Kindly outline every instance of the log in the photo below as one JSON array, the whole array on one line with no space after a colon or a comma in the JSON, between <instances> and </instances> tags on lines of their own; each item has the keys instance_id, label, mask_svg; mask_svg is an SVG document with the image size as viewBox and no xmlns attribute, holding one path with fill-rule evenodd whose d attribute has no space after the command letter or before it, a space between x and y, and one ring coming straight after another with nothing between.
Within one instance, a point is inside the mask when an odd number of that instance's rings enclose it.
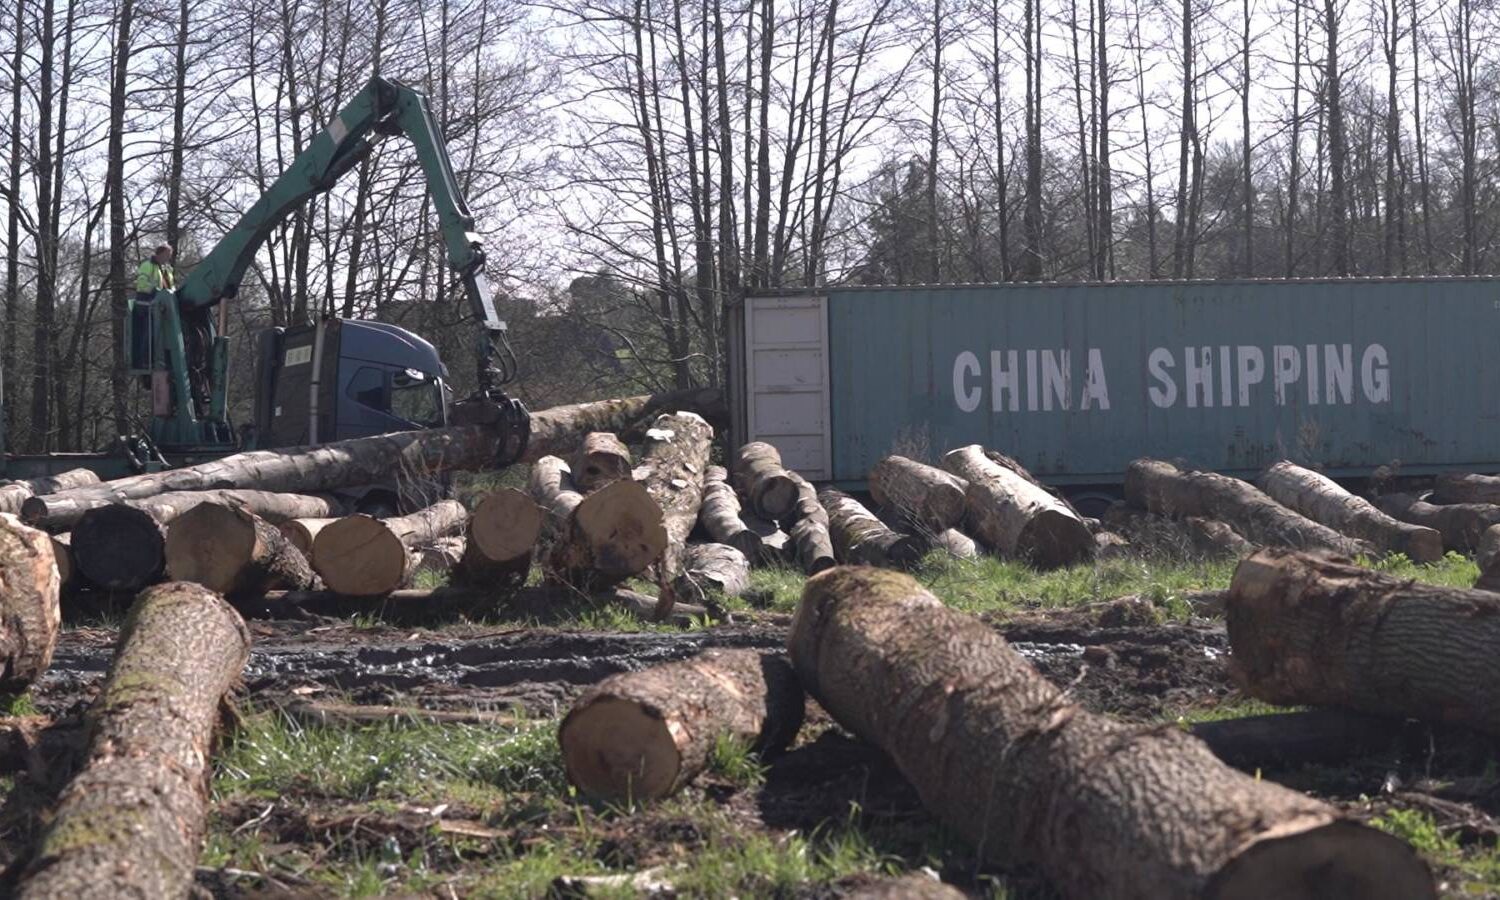
<instances>
[{"instance_id":1,"label":"log","mask_svg":"<svg viewBox=\"0 0 1500 900\"><path fill-rule=\"evenodd\" d=\"M312 565L331 591L352 596L377 596L406 587L416 565L411 552L416 547L462 531L469 517L462 503L447 499L411 515L383 520L361 514L342 518L322 529L313 541Z\"/></svg>"},{"instance_id":2,"label":"log","mask_svg":"<svg viewBox=\"0 0 1500 900\"><path fill-rule=\"evenodd\" d=\"M0 691L15 692L23 689L42 675L50 664L61 629L60 580L51 541L45 533L25 526L12 514L0 513Z\"/></svg>"},{"instance_id":3,"label":"log","mask_svg":"<svg viewBox=\"0 0 1500 900\"><path fill-rule=\"evenodd\" d=\"M1228 764L1247 772L1263 769L1288 769L1310 764L1336 764L1386 749L1402 735L1401 722L1387 718L1335 709L1306 710L1193 723L1189 730L1196 737L1204 741L1215 755Z\"/></svg>"},{"instance_id":4,"label":"log","mask_svg":"<svg viewBox=\"0 0 1500 900\"><path fill-rule=\"evenodd\" d=\"M973 560L978 558L980 554L978 546L975 540L956 528L949 528L935 535L932 541L932 548L940 550L955 559L964 560Z\"/></svg>"},{"instance_id":5,"label":"log","mask_svg":"<svg viewBox=\"0 0 1500 900\"><path fill-rule=\"evenodd\" d=\"M527 492L533 500L545 513L545 525L542 537L543 542L550 545L561 532L571 516L583 499L583 495L573 482L570 469L565 461L555 456L545 456L532 464L527 483Z\"/></svg>"},{"instance_id":6,"label":"log","mask_svg":"<svg viewBox=\"0 0 1500 900\"><path fill-rule=\"evenodd\" d=\"M1442 473L1435 478L1432 502L1439 504L1474 503L1494 505L1500 504L1500 475L1485 475L1469 473Z\"/></svg>"},{"instance_id":7,"label":"log","mask_svg":"<svg viewBox=\"0 0 1500 900\"><path fill-rule=\"evenodd\" d=\"M587 593L611 587L642 573L661 557L669 542L662 509L641 482L623 480L612 483L581 499L558 529L547 556L546 567L550 578L561 581Z\"/></svg>"},{"instance_id":8,"label":"log","mask_svg":"<svg viewBox=\"0 0 1500 900\"><path fill-rule=\"evenodd\" d=\"M101 691L88 714L91 738L84 765L62 793L34 857L22 875L17 895L22 898L186 897L191 886L206 824L212 738L222 698L239 678L249 654L250 636L242 619L228 604L198 584L170 583L147 590L134 604L122 629L117 653Z\"/></svg>"},{"instance_id":9,"label":"log","mask_svg":"<svg viewBox=\"0 0 1500 900\"><path fill-rule=\"evenodd\" d=\"M826 524L818 521L817 517L810 516L797 521L792 527L790 535L796 550L797 562L806 575L813 575L834 567L837 563L831 536Z\"/></svg>"},{"instance_id":10,"label":"log","mask_svg":"<svg viewBox=\"0 0 1500 900\"><path fill-rule=\"evenodd\" d=\"M1218 520L1195 516L1188 516L1181 520L1196 550L1206 556L1232 558L1242 558L1254 552L1257 548L1227 524Z\"/></svg>"},{"instance_id":11,"label":"log","mask_svg":"<svg viewBox=\"0 0 1500 900\"><path fill-rule=\"evenodd\" d=\"M1330 556L1267 548L1239 564L1231 583L1225 614L1231 648L1230 673L1244 692L1275 704L1335 706L1381 715L1394 715L1456 723L1500 736L1500 657L1492 652L1500 638L1500 595L1480 590L1438 587L1374 571Z\"/></svg>"},{"instance_id":12,"label":"log","mask_svg":"<svg viewBox=\"0 0 1500 900\"><path fill-rule=\"evenodd\" d=\"M578 490L588 493L613 481L631 478L632 460L629 451L616 435L608 432L592 432L585 436L572 462L571 471Z\"/></svg>"},{"instance_id":13,"label":"log","mask_svg":"<svg viewBox=\"0 0 1500 900\"><path fill-rule=\"evenodd\" d=\"M658 581L661 586L659 612L663 618L670 613L674 597L672 587L684 573L687 539L697 521L702 500L704 478L709 462L713 430L703 418L693 413L678 413L659 416L647 432L641 459L642 480L649 494L661 508L667 543L658 562Z\"/></svg>"},{"instance_id":14,"label":"log","mask_svg":"<svg viewBox=\"0 0 1500 900\"><path fill-rule=\"evenodd\" d=\"M1368 501L1349 492L1325 476L1284 460L1269 467L1260 479L1260 487L1275 501L1349 537L1367 541L1379 550L1389 553L1403 553L1415 563L1428 563L1440 559L1444 553L1442 536L1436 529L1401 522L1382 512Z\"/></svg>"},{"instance_id":15,"label":"log","mask_svg":"<svg viewBox=\"0 0 1500 900\"><path fill-rule=\"evenodd\" d=\"M980 445L971 445L950 452L944 458L944 468L967 482L966 501L969 523L974 535L1002 555L1026 561L1040 568L1050 569L1087 561L1095 549L1092 535L1080 516L1068 506L1015 471L988 458Z\"/></svg>"},{"instance_id":16,"label":"log","mask_svg":"<svg viewBox=\"0 0 1500 900\"><path fill-rule=\"evenodd\" d=\"M608 677L582 694L564 719L558 732L568 778L583 794L599 799L630 802L661 799L681 789L706 767L717 741L727 738L743 742L760 754L782 749L795 737L803 718L804 698L785 656L750 650L711 650L691 659Z\"/></svg>"},{"instance_id":17,"label":"log","mask_svg":"<svg viewBox=\"0 0 1500 900\"><path fill-rule=\"evenodd\" d=\"M1500 526L1491 526L1482 537L1476 552L1476 563L1481 571L1475 587L1482 590L1493 591L1500 591Z\"/></svg>"},{"instance_id":18,"label":"log","mask_svg":"<svg viewBox=\"0 0 1500 900\"><path fill-rule=\"evenodd\" d=\"M946 607L904 573L841 567L809 580L791 628L788 649L802 685L839 724L886 753L937 819L977 846L982 860L1002 866L1029 865L1041 871L1064 898L1412 898L1436 896L1428 868L1405 842L1350 820L1327 803L1236 771L1220 762L1202 742L1174 727L1126 724L1086 711L1045 679L990 626Z\"/></svg>"},{"instance_id":19,"label":"log","mask_svg":"<svg viewBox=\"0 0 1500 900\"><path fill-rule=\"evenodd\" d=\"M1435 529L1441 533L1445 548L1453 552L1470 553L1476 550L1486 529L1500 523L1500 505L1485 503L1468 503L1440 505L1424 501L1412 494L1387 494L1373 501L1380 510L1402 521Z\"/></svg>"},{"instance_id":20,"label":"log","mask_svg":"<svg viewBox=\"0 0 1500 900\"><path fill-rule=\"evenodd\" d=\"M743 518L740 502L728 480L728 472L721 466L708 466L705 472L702 501L699 513L699 521L703 529L713 541L733 547L750 559L758 559L762 553L762 535L748 526Z\"/></svg>"},{"instance_id":21,"label":"log","mask_svg":"<svg viewBox=\"0 0 1500 900\"><path fill-rule=\"evenodd\" d=\"M440 538L433 543L420 545L412 551L414 557L412 578L424 573L432 573L446 576L459 566L466 551L467 541L464 536L451 535Z\"/></svg>"},{"instance_id":22,"label":"log","mask_svg":"<svg viewBox=\"0 0 1500 900\"><path fill-rule=\"evenodd\" d=\"M84 468L77 468L51 476L45 476L27 480L15 481L0 486L0 512L18 514L25 500L37 495L49 494L88 486L100 483L100 479L94 471Z\"/></svg>"},{"instance_id":23,"label":"log","mask_svg":"<svg viewBox=\"0 0 1500 900\"><path fill-rule=\"evenodd\" d=\"M56 532L69 530L86 509L178 491L235 488L301 493L380 483L399 473L437 474L455 470L484 470L493 468L500 450L496 430L486 425L465 425L344 440L316 446L245 452L202 464L156 473L144 474L28 499L23 505L23 521ZM571 453L583 435L595 431L624 432L664 410L698 410L717 417L723 396L715 390L691 390L558 407L532 413L530 439L521 462L532 462L544 456Z\"/></svg>"},{"instance_id":24,"label":"log","mask_svg":"<svg viewBox=\"0 0 1500 900\"><path fill-rule=\"evenodd\" d=\"M840 563L879 566L911 566L920 561L925 551L924 542L913 536L901 534L891 529L874 514L852 497L830 487L819 492L818 496L829 518L829 533L836 558Z\"/></svg>"},{"instance_id":25,"label":"log","mask_svg":"<svg viewBox=\"0 0 1500 900\"><path fill-rule=\"evenodd\" d=\"M170 492L139 500L127 501L123 504L144 511L160 524L166 525L198 505L206 503L242 508L275 525L298 518L335 518L348 514L347 504L332 495L280 493L266 491L225 489L196 491Z\"/></svg>"},{"instance_id":26,"label":"log","mask_svg":"<svg viewBox=\"0 0 1500 900\"><path fill-rule=\"evenodd\" d=\"M314 587L315 575L306 557L280 529L245 509L208 503L195 506L172 522L167 531L165 557L167 574L173 581L197 583L232 600L255 599L272 590L305 590ZM99 511L95 510L85 515L85 521Z\"/></svg>"},{"instance_id":27,"label":"log","mask_svg":"<svg viewBox=\"0 0 1500 900\"><path fill-rule=\"evenodd\" d=\"M312 546L317 534L326 526L338 520L337 518L300 518L281 523L278 527L293 545L306 557L311 558Z\"/></svg>"},{"instance_id":28,"label":"log","mask_svg":"<svg viewBox=\"0 0 1500 900\"><path fill-rule=\"evenodd\" d=\"M123 504L112 504L90 509L79 518L71 533L74 558L80 572L87 581L106 590L132 592L161 580L165 571L166 529L145 510Z\"/></svg>"},{"instance_id":29,"label":"log","mask_svg":"<svg viewBox=\"0 0 1500 900\"><path fill-rule=\"evenodd\" d=\"M1124 485L1125 499L1133 506L1172 518L1197 516L1222 520L1246 539L1260 545L1324 550L1352 557L1375 552L1367 542L1347 537L1280 504L1247 482L1215 473L1182 471L1169 462L1140 458L1128 465Z\"/></svg>"},{"instance_id":30,"label":"log","mask_svg":"<svg viewBox=\"0 0 1500 900\"><path fill-rule=\"evenodd\" d=\"M766 442L752 442L741 446L734 455L731 468L734 486L756 514L767 519L778 520L792 515L798 506L798 485L784 467L778 450Z\"/></svg>"},{"instance_id":31,"label":"log","mask_svg":"<svg viewBox=\"0 0 1500 900\"><path fill-rule=\"evenodd\" d=\"M544 523L544 512L526 493L506 487L487 494L475 507L468 520L466 541L454 575L457 582L494 588L513 587L524 583L530 570L534 550L539 541Z\"/></svg>"},{"instance_id":32,"label":"log","mask_svg":"<svg viewBox=\"0 0 1500 900\"><path fill-rule=\"evenodd\" d=\"M788 471L788 476L797 486L797 497L791 513L782 520L783 525L794 524L808 518L814 519L826 529L829 523L826 511L819 501L817 489L799 474L793 471Z\"/></svg>"},{"instance_id":33,"label":"log","mask_svg":"<svg viewBox=\"0 0 1500 900\"><path fill-rule=\"evenodd\" d=\"M909 526L927 533L936 534L957 526L964 520L967 484L947 472L897 455L891 455L880 460L870 471L868 480L870 493L877 504L895 514Z\"/></svg>"},{"instance_id":34,"label":"log","mask_svg":"<svg viewBox=\"0 0 1500 900\"><path fill-rule=\"evenodd\" d=\"M706 606L713 596L738 597L744 594L750 587L750 567L747 557L734 547L717 543L688 544L684 560L685 570L673 587L678 597Z\"/></svg>"},{"instance_id":35,"label":"log","mask_svg":"<svg viewBox=\"0 0 1500 900\"><path fill-rule=\"evenodd\" d=\"M54 559L59 573L59 588L63 593L75 586L74 579L76 574L71 547L71 533L56 535L50 535Z\"/></svg>"},{"instance_id":36,"label":"log","mask_svg":"<svg viewBox=\"0 0 1500 900\"><path fill-rule=\"evenodd\" d=\"M1105 530L1093 533L1094 549L1094 557L1099 560L1119 559L1129 555L1133 548L1129 540L1117 533Z\"/></svg>"}]
</instances>

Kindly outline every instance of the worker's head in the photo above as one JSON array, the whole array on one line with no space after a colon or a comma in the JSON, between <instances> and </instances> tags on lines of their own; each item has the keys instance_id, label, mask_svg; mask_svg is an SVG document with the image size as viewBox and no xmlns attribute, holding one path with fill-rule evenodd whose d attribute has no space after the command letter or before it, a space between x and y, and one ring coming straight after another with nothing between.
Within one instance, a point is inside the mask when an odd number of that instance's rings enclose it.
<instances>
[{"instance_id":1,"label":"worker's head","mask_svg":"<svg viewBox=\"0 0 1500 900\"><path fill-rule=\"evenodd\" d=\"M163 243L156 247L153 255L153 259L160 263L166 263L172 261L174 250L169 244Z\"/></svg>"}]
</instances>

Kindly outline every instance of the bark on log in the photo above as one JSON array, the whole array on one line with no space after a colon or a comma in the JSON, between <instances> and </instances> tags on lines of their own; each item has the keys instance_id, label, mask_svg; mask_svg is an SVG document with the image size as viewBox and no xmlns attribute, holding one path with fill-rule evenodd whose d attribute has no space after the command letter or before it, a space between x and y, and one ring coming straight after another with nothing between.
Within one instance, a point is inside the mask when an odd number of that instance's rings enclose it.
<instances>
[{"instance_id":1,"label":"bark on log","mask_svg":"<svg viewBox=\"0 0 1500 900\"><path fill-rule=\"evenodd\" d=\"M704 769L717 741L724 737L744 742L760 753L782 749L795 737L803 719L804 697L784 656L751 650L709 650L696 658L608 677L579 698L560 726L559 739L569 780L585 794L599 799L632 801L655 800L678 791Z\"/></svg>"},{"instance_id":2,"label":"bark on log","mask_svg":"<svg viewBox=\"0 0 1500 900\"><path fill-rule=\"evenodd\" d=\"M548 553L547 568L549 575L586 593L608 588L643 572L661 557L668 544L668 534L663 523L663 511L641 482L633 481L616 481L581 499L560 527Z\"/></svg>"},{"instance_id":3,"label":"bark on log","mask_svg":"<svg viewBox=\"0 0 1500 900\"><path fill-rule=\"evenodd\" d=\"M1325 550L1348 556L1373 553L1373 547L1366 542L1347 537L1276 502L1248 482L1210 472L1186 472L1167 462L1149 459L1137 459L1128 466L1124 486L1125 499L1133 506L1173 518L1196 516L1218 519L1229 525L1242 536L1259 545Z\"/></svg>"},{"instance_id":4,"label":"bark on log","mask_svg":"<svg viewBox=\"0 0 1500 900\"><path fill-rule=\"evenodd\" d=\"M1466 473L1442 473L1435 478L1433 502L1440 504L1475 503L1496 505L1500 503L1500 475L1486 475Z\"/></svg>"},{"instance_id":5,"label":"bark on log","mask_svg":"<svg viewBox=\"0 0 1500 900\"><path fill-rule=\"evenodd\" d=\"M1244 771L1253 772L1259 769L1288 769L1310 764L1335 764L1385 749L1401 736L1401 722L1389 718L1333 709L1319 709L1299 712L1261 715L1194 723L1189 731L1205 743L1224 762Z\"/></svg>"},{"instance_id":6,"label":"bark on log","mask_svg":"<svg viewBox=\"0 0 1500 900\"><path fill-rule=\"evenodd\" d=\"M687 539L697 521L702 501L704 477L709 464L713 430L703 418L693 413L675 413L659 417L647 432L641 460L642 480L649 494L661 508L667 541L658 564L661 589L659 613L663 617L669 614L675 598L671 588L684 573Z\"/></svg>"},{"instance_id":7,"label":"bark on log","mask_svg":"<svg viewBox=\"0 0 1500 900\"><path fill-rule=\"evenodd\" d=\"M206 503L241 508L275 525L298 518L338 518L349 512L345 503L332 495L279 493L267 491L227 489L196 491L170 492L139 500L128 501L122 504L143 510L160 524L166 525L197 506Z\"/></svg>"},{"instance_id":8,"label":"bark on log","mask_svg":"<svg viewBox=\"0 0 1500 900\"><path fill-rule=\"evenodd\" d=\"M1448 588L1418 583L1321 555L1268 548L1252 556L1237 567L1226 604L1226 623L1231 644L1230 673L1245 692L1275 704L1339 706L1366 712L1454 722L1500 736L1500 658L1492 650L1500 644L1500 595L1480 590Z\"/></svg>"},{"instance_id":9,"label":"bark on log","mask_svg":"<svg viewBox=\"0 0 1500 900\"><path fill-rule=\"evenodd\" d=\"M895 514L910 526L934 534L956 527L964 520L966 502L965 498L966 484L946 471L892 454L882 459L870 470L868 482L871 495L877 504Z\"/></svg>"},{"instance_id":10,"label":"bark on log","mask_svg":"<svg viewBox=\"0 0 1500 900\"><path fill-rule=\"evenodd\" d=\"M966 498L969 524L974 534L992 548L1003 555L1024 560L1040 568L1050 569L1085 561L1093 555L1094 543L1091 532L1074 510L1013 470L989 459L978 444L950 451L944 458L945 468L967 482Z\"/></svg>"},{"instance_id":11,"label":"bark on log","mask_svg":"<svg viewBox=\"0 0 1500 900\"><path fill-rule=\"evenodd\" d=\"M18 514L25 500L37 495L49 494L88 486L100 483L98 475L90 469L80 468L66 471L53 476L47 476L0 485L0 512Z\"/></svg>"},{"instance_id":12,"label":"bark on log","mask_svg":"<svg viewBox=\"0 0 1500 900\"><path fill-rule=\"evenodd\" d=\"M629 450L615 434L607 432L592 432L585 436L571 466L574 481L580 491L588 493L613 481L631 478L632 460Z\"/></svg>"},{"instance_id":13,"label":"bark on log","mask_svg":"<svg viewBox=\"0 0 1500 900\"><path fill-rule=\"evenodd\" d=\"M544 528L541 537L543 543L549 545L562 533L574 511L583 499L583 495L574 484L568 464L557 456L545 456L532 464L528 479L527 492L545 514Z\"/></svg>"},{"instance_id":14,"label":"bark on log","mask_svg":"<svg viewBox=\"0 0 1500 900\"><path fill-rule=\"evenodd\" d=\"M180 469L144 474L28 499L23 506L23 521L50 531L67 531L87 509L177 491L235 488L301 493L378 483L400 474L426 476L454 470L484 470L493 468L499 450L497 434L488 426L468 425L344 440L318 446L247 452ZM623 432L665 409L702 410L718 416L723 396L714 390L692 390L557 407L532 413L531 434L523 462L535 461L543 456L572 453L582 435L595 431Z\"/></svg>"},{"instance_id":15,"label":"bark on log","mask_svg":"<svg viewBox=\"0 0 1500 900\"><path fill-rule=\"evenodd\" d=\"M332 591L353 596L377 596L405 587L414 571L414 561L410 551L416 547L462 531L469 516L462 504L453 500L445 500L407 516L382 520L363 515L345 517L322 529L313 541L312 566Z\"/></svg>"},{"instance_id":16,"label":"bark on log","mask_svg":"<svg viewBox=\"0 0 1500 900\"><path fill-rule=\"evenodd\" d=\"M797 562L805 574L814 575L831 568L837 564L830 533L827 525L812 515L799 520L792 526L790 536L795 547Z\"/></svg>"},{"instance_id":17,"label":"bark on log","mask_svg":"<svg viewBox=\"0 0 1500 900\"><path fill-rule=\"evenodd\" d=\"M312 546L317 534L324 528L339 519L335 518L300 518L281 523L278 527L293 545L306 557L311 560Z\"/></svg>"},{"instance_id":18,"label":"bark on log","mask_svg":"<svg viewBox=\"0 0 1500 900\"><path fill-rule=\"evenodd\" d=\"M165 546L166 571L172 580L200 584L232 600L257 598L272 590L305 590L314 587L315 575L307 559L276 526L245 509L209 503L196 506L174 520L168 528Z\"/></svg>"},{"instance_id":19,"label":"bark on log","mask_svg":"<svg viewBox=\"0 0 1500 900\"><path fill-rule=\"evenodd\" d=\"M1485 531L1492 526L1500 524L1500 505L1485 503L1468 503L1440 505L1424 501L1412 494L1388 494L1375 499L1375 505L1382 511L1402 521L1435 529L1442 534L1445 549L1462 553L1470 553L1476 550Z\"/></svg>"},{"instance_id":20,"label":"bark on log","mask_svg":"<svg viewBox=\"0 0 1500 900\"><path fill-rule=\"evenodd\" d=\"M206 822L211 741L222 698L241 673L248 657L250 637L242 619L229 605L200 585L173 583L147 590L135 603L121 632L118 652L100 694L89 712L92 738L84 765L59 798L56 814L41 839L38 852L22 876L19 898L184 897L191 887Z\"/></svg>"},{"instance_id":21,"label":"bark on log","mask_svg":"<svg viewBox=\"0 0 1500 900\"><path fill-rule=\"evenodd\" d=\"M418 545L412 552L414 557L412 574L413 578L423 573L447 575L459 566L466 550L467 542L465 536L449 535L429 544Z\"/></svg>"},{"instance_id":22,"label":"bark on log","mask_svg":"<svg viewBox=\"0 0 1500 900\"><path fill-rule=\"evenodd\" d=\"M59 535L50 535L51 543L55 562L57 566L59 575L59 590L65 592L74 586L75 569L71 546L71 533L66 533Z\"/></svg>"},{"instance_id":23,"label":"bark on log","mask_svg":"<svg viewBox=\"0 0 1500 900\"><path fill-rule=\"evenodd\" d=\"M1474 587L1488 591L1500 591L1500 526L1493 526L1485 532L1480 541L1476 554L1476 562L1480 570L1480 575Z\"/></svg>"},{"instance_id":24,"label":"bark on log","mask_svg":"<svg viewBox=\"0 0 1500 900\"><path fill-rule=\"evenodd\" d=\"M713 541L733 547L750 559L760 558L762 551L762 535L747 525L743 518L740 502L728 480L727 470L718 466L708 466L705 473L702 502L699 513L699 521L704 530Z\"/></svg>"},{"instance_id":25,"label":"bark on log","mask_svg":"<svg viewBox=\"0 0 1500 900\"><path fill-rule=\"evenodd\" d=\"M788 639L793 665L805 688L841 725L884 751L916 789L926 809L977 846L983 859L1002 865L1031 864L1042 870L1065 898L1434 897L1430 873L1411 848L1392 836L1352 822L1326 803L1228 768L1200 741L1173 727L1127 725L1083 710L1047 681L996 632L976 619L950 610L906 575L861 568L838 568L808 581Z\"/></svg>"},{"instance_id":26,"label":"bark on log","mask_svg":"<svg viewBox=\"0 0 1500 900\"><path fill-rule=\"evenodd\" d=\"M891 529L874 514L852 497L832 488L819 491L818 497L829 518L829 531L836 559L841 563L880 566L912 566L924 556L924 542L912 536L901 534Z\"/></svg>"},{"instance_id":27,"label":"bark on log","mask_svg":"<svg viewBox=\"0 0 1500 900\"><path fill-rule=\"evenodd\" d=\"M970 560L977 559L980 555L977 543L970 537L956 528L950 528L936 535L932 541L932 547L946 553L953 558L961 560Z\"/></svg>"},{"instance_id":28,"label":"bark on log","mask_svg":"<svg viewBox=\"0 0 1500 900\"><path fill-rule=\"evenodd\" d=\"M107 590L133 592L163 579L165 568L166 529L145 510L123 504L113 504L91 509L81 516L71 532L74 560L83 576L91 583Z\"/></svg>"},{"instance_id":29,"label":"bark on log","mask_svg":"<svg viewBox=\"0 0 1500 900\"><path fill-rule=\"evenodd\" d=\"M779 451L773 446L763 442L753 442L741 446L736 452L732 461L733 484L756 514L767 519L780 519L790 516L798 507L798 485L783 466Z\"/></svg>"},{"instance_id":30,"label":"bark on log","mask_svg":"<svg viewBox=\"0 0 1500 900\"><path fill-rule=\"evenodd\" d=\"M525 582L544 523L544 512L526 493L508 488L491 492L478 503L469 518L465 546L454 575L457 582L496 588L514 587Z\"/></svg>"},{"instance_id":31,"label":"bark on log","mask_svg":"<svg viewBox=\"0 0 1500 900\"><path fill-rule=\"evenodd\" d=\"M1390 553L1403 553L1415 563L1430 563L1443 556L1442 535L1434 529L1401 522L1382 512L1367 501L1349 492L1327 477L1284 460L1269 467L1260 479L1260 487L1275 501L1349 537L1367 541L1380 550Z\"/></svg>"},{"instance_id":32,"label":"bark on log","mask_svg":"<svg viewBox=\"0 0 1500 900\"><path fill-rule=\"evenodd\" d=\"M793 471L788 471L788 475L797 486L797 497L791 513L786 517L780 520L784 527L810 518L818 522L826 529L829 524L827 514L819 501L817 489L799 474Z\"/></svg>"},{"instance_id":33,"label":"bark on log","mask_svg":"<svg viewBox=\"0 0 1500 900\"><path fill-rule=\"evenodd\" d=\"M0 690L15 692L32 683L45 671L50 663L61 629L60 580L50 539L44 532L24 526L15 515L0 513Z\"/></svg>"},{"instance_id":34,"label":"bark on log","mask_svg":"<svg viewBox=\"0 0 1500 900\"><path fill-rule=\"evenodd\" d=\"M1188 516L1182 520L1182 525L1187 531L1195 548L1206 556L1220 556L1228 558L1242 558L1254 552L1256 547L1227 524L1219 520L1195 516Z\"/></svg>"},{"instance_id":35,"label":"bark on log","mask_svg":"<svg viewBox=\"0 0 1500 900\"><path fill-rule=\"evenodd\" d=\"M747 557L734 547L717 543L688 544L684 559L685 571L673 586L678 599L706 605L715 594L727 597L739 597L748 590L750 582L750 567Z\"/></svg>"}]
</instances>

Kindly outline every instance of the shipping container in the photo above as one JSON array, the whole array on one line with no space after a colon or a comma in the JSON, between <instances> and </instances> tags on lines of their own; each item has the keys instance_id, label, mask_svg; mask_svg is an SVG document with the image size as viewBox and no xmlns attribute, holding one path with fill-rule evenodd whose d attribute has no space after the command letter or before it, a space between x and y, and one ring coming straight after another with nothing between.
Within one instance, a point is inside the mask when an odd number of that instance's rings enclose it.
<instances>
[{"instance_id":1,"label":"shipping container","mask_svg":"<svg viewBox=\"0 0 1500 900\"><path fill-rule=\"evenodd\" d=\"M954 447L979 443L1014 456L1045 482L1108 494L1133 458L1148 456L1184 461L1196 467L1252 477L1270 463L1286 457L1342 478L1358 479L1388 465L1407 475L1500 468L1500 279L1472 278L851 287L748 297L731 318L730 390L739 438L773 442L791 465L814 479L859 487L874 461L898 448L926 449L933 458Z\"/></svg>"}]
</instances>

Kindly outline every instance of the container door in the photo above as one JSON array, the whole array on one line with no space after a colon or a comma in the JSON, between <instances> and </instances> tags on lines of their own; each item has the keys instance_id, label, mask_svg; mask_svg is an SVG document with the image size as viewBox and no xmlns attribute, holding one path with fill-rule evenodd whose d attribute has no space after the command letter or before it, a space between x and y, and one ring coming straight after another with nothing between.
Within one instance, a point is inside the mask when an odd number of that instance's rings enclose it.
<instances>
[{"instance_id":1,"label":"container door","mask_svg":"<svg viewBox=\"0 0 1500 900\"><path fill-rule=\"evenodd\" d=\"M831 479L831 460L828 363L827 298L819 296L747 297L745 321L748 440L769 442L780 451L784 465L811 480Z\"/></svg>"}]
</instances>

